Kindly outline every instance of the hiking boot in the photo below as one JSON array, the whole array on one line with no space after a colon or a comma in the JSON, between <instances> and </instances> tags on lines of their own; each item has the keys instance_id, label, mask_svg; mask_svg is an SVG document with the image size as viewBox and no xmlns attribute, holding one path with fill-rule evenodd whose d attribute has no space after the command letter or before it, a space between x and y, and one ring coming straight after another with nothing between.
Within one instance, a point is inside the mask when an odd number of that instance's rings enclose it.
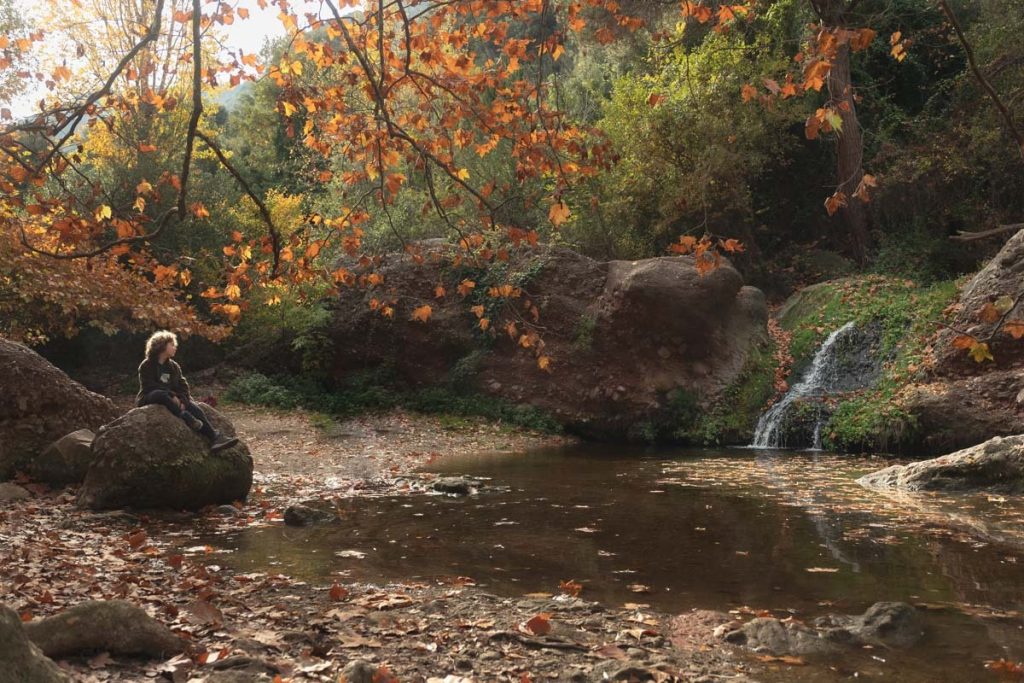
<instances>
[{"instance_id":1,"label":"hiking boot","mask_svg":"<svg viewBox=\"0 0 1024 683\"><path fill-rule=\"evenodd\" d=\"M211 444L211 451L218 451L232 447L238 444L239 440L237 437L228 437L222 434L218 433L214 435Z\"/></svg>"},{"instance_id":2,"label":"hiking boot","mask_svg":"<svg viewBox=\"0 0 1024 683\"><path fill-rule=\"evenodd\" d=\"M197 431L201 431L203 427L203 423L197 418L187 412L182 413L182 418L185 422L192 430Z\"/></svg>"}]
</instances>

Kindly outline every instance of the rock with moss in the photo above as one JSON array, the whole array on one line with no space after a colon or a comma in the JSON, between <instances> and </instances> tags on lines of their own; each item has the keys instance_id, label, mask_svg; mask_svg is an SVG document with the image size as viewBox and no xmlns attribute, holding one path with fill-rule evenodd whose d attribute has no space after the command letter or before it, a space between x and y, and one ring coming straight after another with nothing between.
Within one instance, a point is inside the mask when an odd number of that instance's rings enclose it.
<instances>
[{"instance_id":1,"label":"rock with moss","mask_svg":"<svg viewBox=\"0 0 1024 683\"><path fill-rule=\"evenodd\" d=\"M987 491L995 493L1024 493L1024 434L1004 438L996 437L978 445L941 457L905 465L895 465L862 477L857 481L866 488L918 491Z\"/></svg>"},{"instance_id":2,"label":"rock with moss","mask_svg":"<svg viewBox=\"0 0 1024 683\"><path fill-rule=\"evenodd\" d=\"M57 658L105 652L118 655L164 658L184 651L188 643L140 608L123 601L90 601L75 606L57 615L25 623L24 629L27 636L46 656Z\"/></svg>"},{"instance_id":3,"label":"rock with moss","mask_svg":"<svg viewBox=\"0 0 1024 683\"><path fill-rule=\"evenodd\" d=\"M95 429L116 417L119 412L110 400L88 390L26 346L0 338L0 418L0 480L11 478L17 471L27 469L35 457L54 441L77 429Z\"/></svg>"},{"instance_id":4,"label":"rock with moss","mask_svg":"<svg viewBox=\"0 0 1024 683\"><path fill-rule=\"evenodd\" d=\"M163 407L152 405L135 409L100 429L93 444L94 458L78 496L78 505L89 509L138 508L162 508L195 510L206 506L229 503L246 498L252 485L253 461L247 446L241 442L230 448L212 452L208 441ZM229 421L212 407L200 404L215 428L226 435L235 436L235 430Z\"/></svg>"}]
</instances>

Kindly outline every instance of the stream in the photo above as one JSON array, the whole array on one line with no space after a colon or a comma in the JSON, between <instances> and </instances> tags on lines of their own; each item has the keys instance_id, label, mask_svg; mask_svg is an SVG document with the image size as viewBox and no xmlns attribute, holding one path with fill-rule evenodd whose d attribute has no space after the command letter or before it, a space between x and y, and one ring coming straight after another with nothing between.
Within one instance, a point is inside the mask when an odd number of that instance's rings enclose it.
<instances>
[{"instance_id":1,"label":"stream","mask_svg":"<svg viewBox=\"0 0 1024 683\"><path fill-rule=\"evenodd\" d=\"M883 460L818 453L745 450L663 450L587 445L555 451L443 459L431 471L482 478L486 484L478 494L465 497L421 494L339 499L340 523L310 528L260 527L205 540L218 550L217 562L240 571L278 572L309 582L455 581L467 576L486 591L511 597L535 592L558 593L560 581L573 579L584 586L581 597L613 605L638 602L667 613L698 609L770 611L808 621L824 613L859 613L880 599L906 601L922 609L929 630L924 642L906 652L858 652L822 667L793 667L779 680L846 680L852 675L911 681L996 680L983 664L992 659L1024 660L1024 559L1024 501L993 496L887 495L862 489L854 479L889 463Z\"/></svg>"}]
</instances>

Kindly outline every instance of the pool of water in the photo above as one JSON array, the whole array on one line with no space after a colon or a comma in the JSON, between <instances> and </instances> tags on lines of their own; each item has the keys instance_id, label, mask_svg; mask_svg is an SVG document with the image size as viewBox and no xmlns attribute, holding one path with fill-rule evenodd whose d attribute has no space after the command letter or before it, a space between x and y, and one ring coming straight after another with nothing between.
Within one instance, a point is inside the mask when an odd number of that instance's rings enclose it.
<instances>
[{"instance_id":1,"label":"pool of water","mask_svg":"<svg viewBox=\"0 0 1024 683\"><path fill-rule=\"evenodd\" d=\"M828 612L858 613L877 600L900 600L923 606L930 627L927 641L909 653L863 653L826 671L837 679L870 671L889 680L995 680L983 667L986 659L1024 659L1024 558L1024 503L995 496L892 496L863 490L854 479L888 463L833 455L736 450L658 451L589 446L509 456L486 455L442 461L433 471L483 478L488 485L479 494L462 498L434 495L339 499L340 523L312 528L260 527L209 540L225 552L218 561L244 571L276 571L309 581L430 581L469 577L486 590L505 595L559 591L559 582L572 579L584 586L581 597L615 605L640 602L666 612L681 612L692 608L769 610L806 619ZM821 680L824 673L793 669L783 675L789 680Z\"/></svg>"}]
</instances>

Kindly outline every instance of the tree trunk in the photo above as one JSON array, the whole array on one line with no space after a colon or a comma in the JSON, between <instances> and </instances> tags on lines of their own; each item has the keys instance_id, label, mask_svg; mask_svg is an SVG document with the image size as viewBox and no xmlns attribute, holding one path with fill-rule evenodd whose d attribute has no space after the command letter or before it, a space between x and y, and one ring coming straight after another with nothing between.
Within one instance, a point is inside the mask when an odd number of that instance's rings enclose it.
<instances>
[{"instance_id":1,"label":"tree trunk","mask_svg":"<svg viewBox=\"0 0 1024 683\"><path fill-rule=\"evenodd\" d=\"M837 132L837 190L846 195L846 205L840 209L839 215L847 232L848 253L860 264L865 263L870 245L869 214L863 201L853 196L864 176L863 167L864 146L863 135L857 116L851 72L851 53L849 43L839 45L828 75L827 83L833 107L839 112L843 129ZM845 0L809 0L810 5L821 21L829 28L836 29L846 26L849 11L856 1L849 3Z\"/></svg>"},{"instance_id":2,"label":"tree trunk","mask_svg":"<svg viewBox=\"0 0 1024 683\"><path fill-rule=\"evenodd\" d=\"M870 245L869 216L865 203L853 195L864 176L863 165L864 146L863 135L857 116L851 77L851 61L849 45L842 45L838 50L828 77L828 85L832 99L842 118L842 129L837 135L837 189L846 195L847 204L840 209L840 216L848 232L850 253L859 264L865 263Z\"/></svg>"}]
</instances>

